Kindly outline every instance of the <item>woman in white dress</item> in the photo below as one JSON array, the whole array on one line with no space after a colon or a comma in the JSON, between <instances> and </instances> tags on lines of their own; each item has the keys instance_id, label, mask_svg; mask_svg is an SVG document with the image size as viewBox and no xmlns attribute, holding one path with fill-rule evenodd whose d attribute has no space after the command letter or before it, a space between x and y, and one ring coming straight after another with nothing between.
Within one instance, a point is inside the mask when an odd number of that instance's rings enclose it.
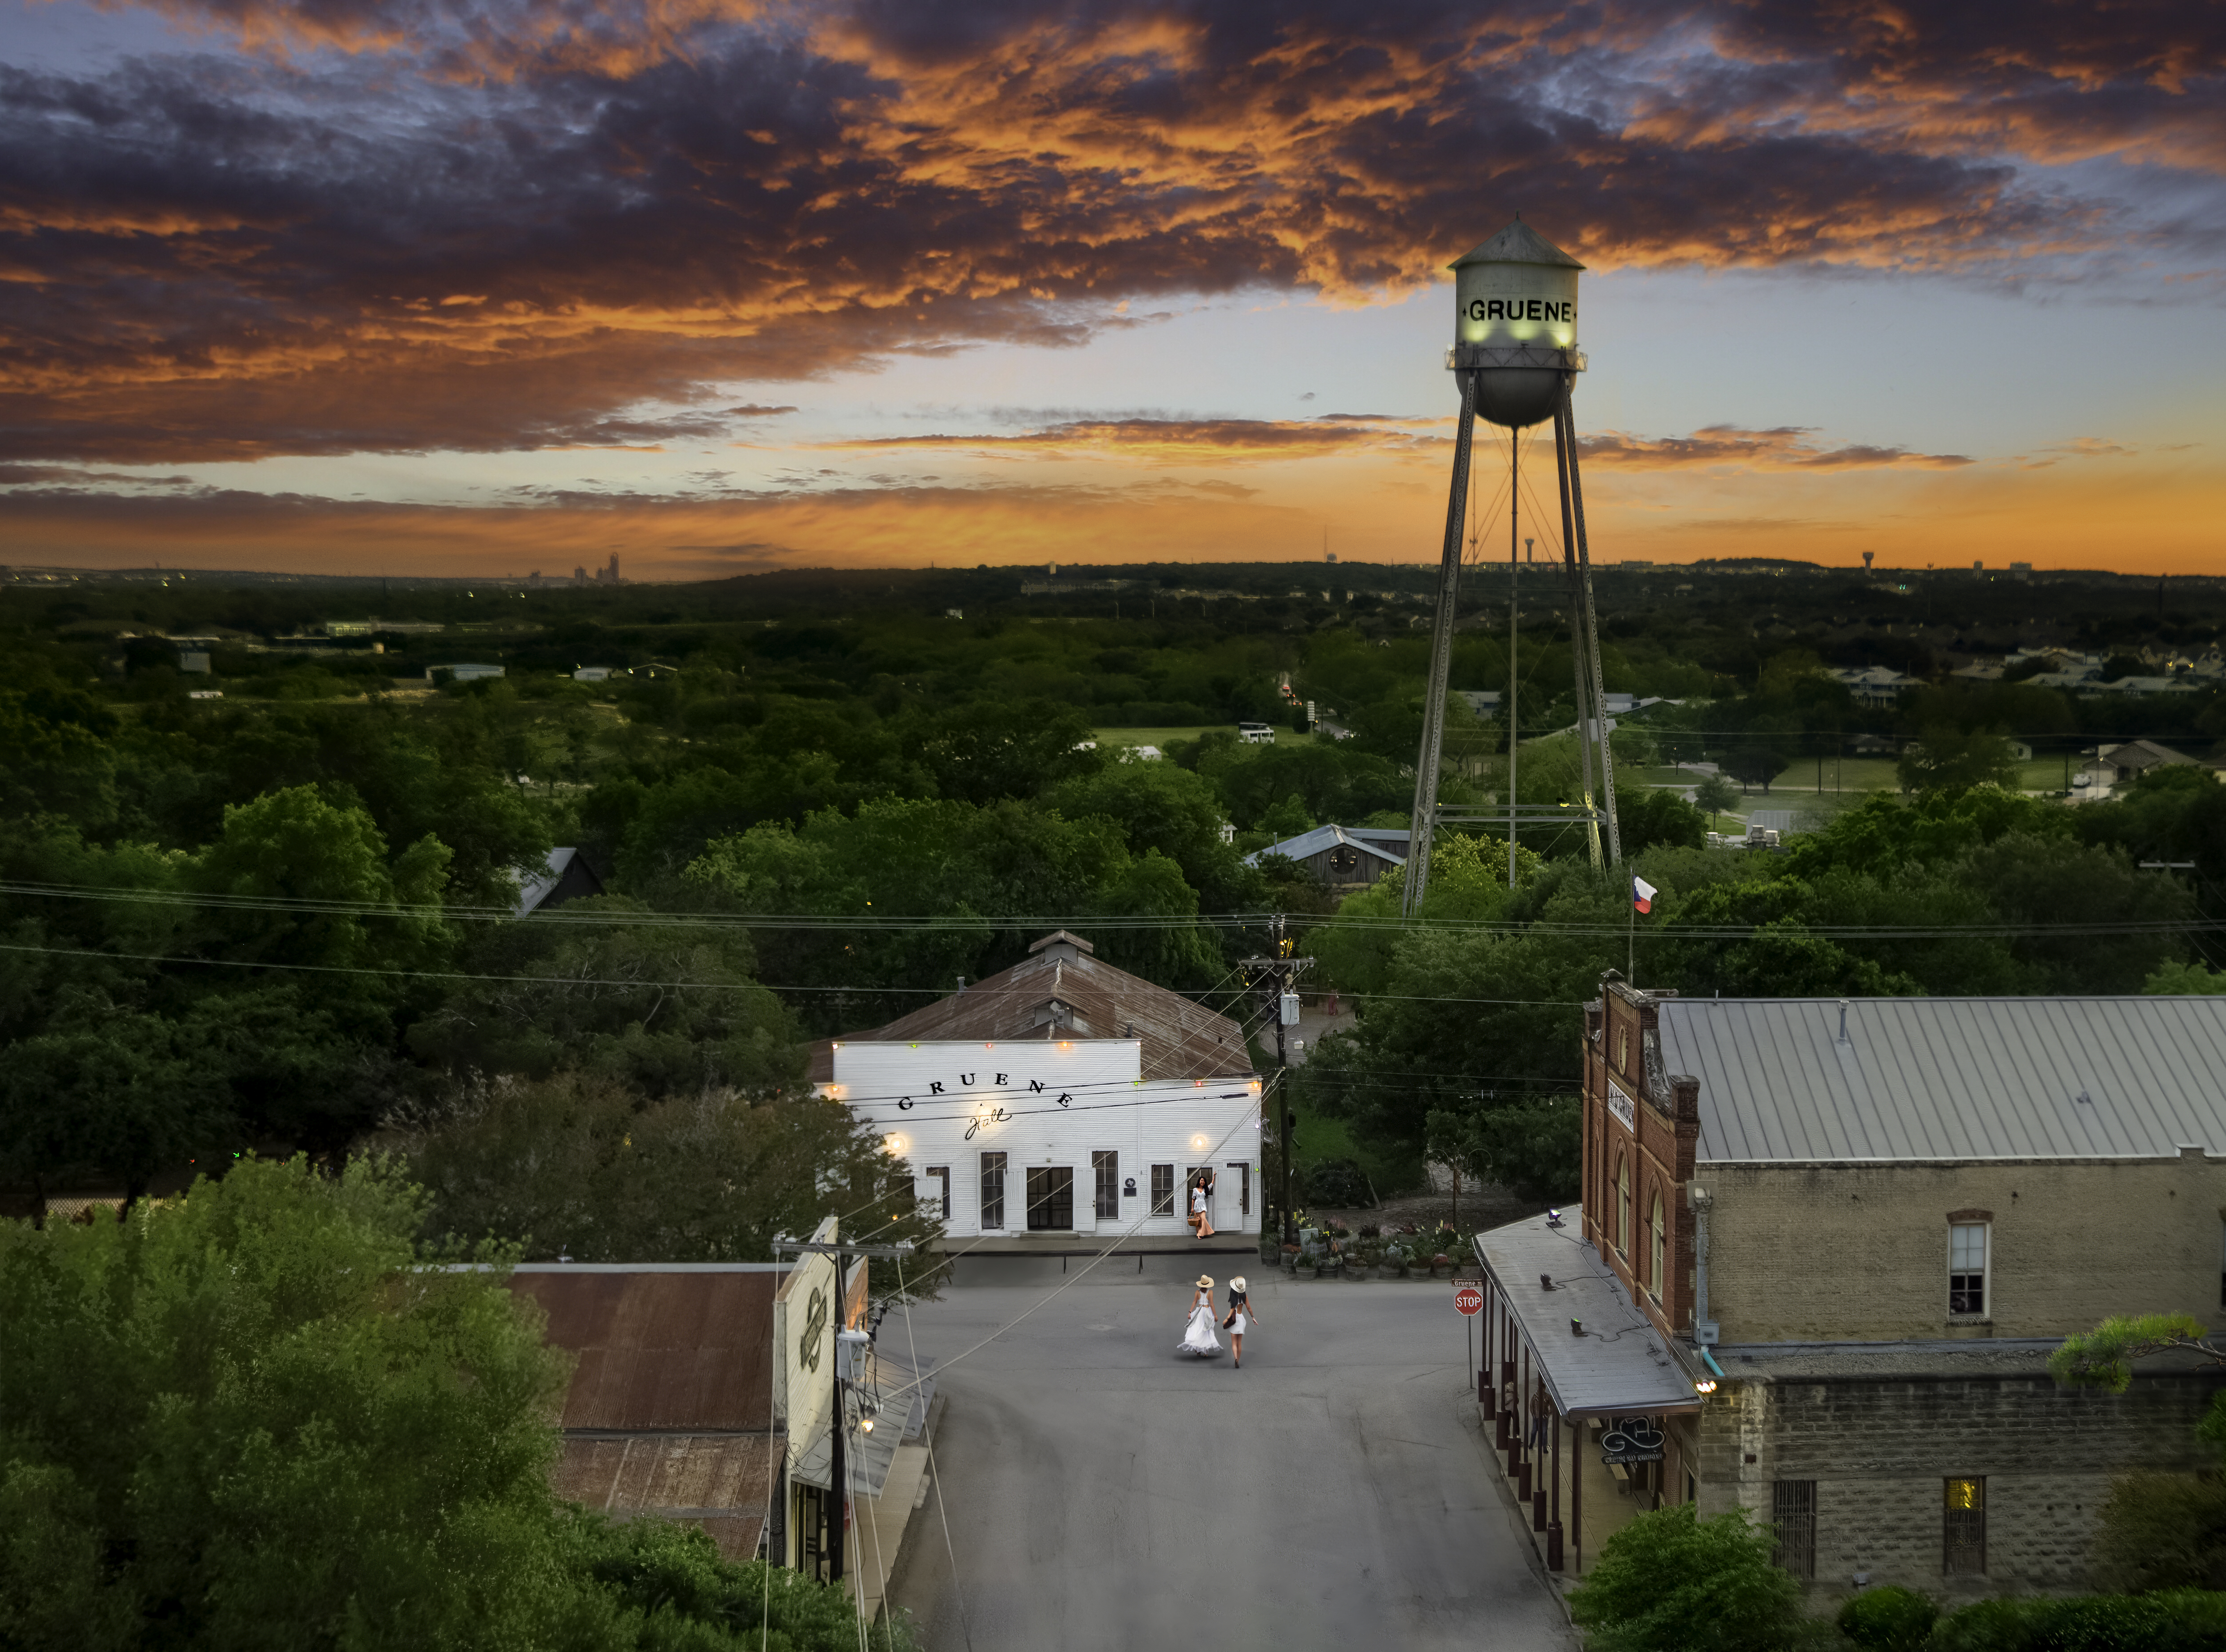
<instances>
[{"instance_id":1,"label":"woman in white dress","mask_svg":"<svg viewBox=\"0 0 2226 1652\"><path fill-rule=\"evenodd\" d=\"M1200 1275L1190 1306L1186 1333L1178 1350L1190 1352L1203 1357L1218 1355L1222 1350L1214 1328L1212 1291L1214 1281L1210 1276Z\"/></svg>"},{"instance_id":2,"label":"woman in white dress","mask_svg":"<svg viewBox=\"0 0 2226 1652\"><path fill-rule=\"evenodd\" d=\"M1212 1236L1216 1231L1212 1226L1210 1219L1211 1186L1203 1178L1192 1190L1192 1225L1195 1236L1201 1238Z\"/></svg>"},{"instance_id":3,"label":"woman in white dress","mask_svg":"<svg viewBox=\"0 0 2226 1652\"><path fill-rule=\"evenodd\" d=\"M1233 1369L1241 1369L1242 1344L1244 1336L1255 1321L1250 1307L1246 1280L1240 1275L1230 1280L1230 1307L1228 1315L1223 1321L1224 1328L1231 1330L1234 1356Z\"/></svg>"}]
</instances>

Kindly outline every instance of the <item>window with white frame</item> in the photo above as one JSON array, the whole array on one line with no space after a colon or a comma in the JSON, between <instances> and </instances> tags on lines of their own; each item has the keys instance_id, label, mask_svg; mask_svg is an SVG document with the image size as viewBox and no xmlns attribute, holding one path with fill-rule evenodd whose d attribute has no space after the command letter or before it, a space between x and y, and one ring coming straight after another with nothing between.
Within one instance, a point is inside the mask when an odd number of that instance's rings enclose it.
<instances>
[{"instance_id":1,"label":"window with white frame","mask_svg":"<svg viewBox=\"0 0 2226 1652\"><path fill-rule=\"evenodd\" d=\"M1989 1224L1982 1222L1951 1223L1949 1229L1949 1312L1956 1316L1981 1316L1988 1312L1988 1291Z\"/></svg>"}]
</instances>

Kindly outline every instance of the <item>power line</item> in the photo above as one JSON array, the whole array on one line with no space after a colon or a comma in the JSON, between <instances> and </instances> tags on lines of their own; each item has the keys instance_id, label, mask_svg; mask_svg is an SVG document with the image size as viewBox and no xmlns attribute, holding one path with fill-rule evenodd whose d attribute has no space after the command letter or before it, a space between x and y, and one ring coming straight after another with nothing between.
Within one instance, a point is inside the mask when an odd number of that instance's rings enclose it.
<instances>
[{"instance_id":1,"label":"power line","mask_svg":"<svg viewBox=\"0 0 2226 1652\"><path fill-rule=\"evenodd\" d=\"M1008 914L953 918L769 914L584 913L569 919L561 913L536 915L532 921L541 926L699 929L788 929L811 931L909 932L934 930L994 930L1069 926L1137 931L1195 927L1238 931L1270 928L1272 921L1256 913L1199 914L1192 917ZM226 904L227 898L73 886L0 884L0 893L174 905L213 905L231 910L430 919L459 914L518 921L506 911L277 899ZM1984 936L2090 936L2204 932L2226 930L2226 918L2191 918L2117 923L2001 923L1943 925L1803 924L1800 932L1817 937L1887 939ZM1417 918L1341 914L1320 921L1347 931L1433 930L1450 933L1624 937L1624 924ZM1666 922L1653 928L1657 935L1701 939L1749 938L1760 924L1685 924ZM864 987L798 990L881 990Z\"/></svg>"}]
</instances>

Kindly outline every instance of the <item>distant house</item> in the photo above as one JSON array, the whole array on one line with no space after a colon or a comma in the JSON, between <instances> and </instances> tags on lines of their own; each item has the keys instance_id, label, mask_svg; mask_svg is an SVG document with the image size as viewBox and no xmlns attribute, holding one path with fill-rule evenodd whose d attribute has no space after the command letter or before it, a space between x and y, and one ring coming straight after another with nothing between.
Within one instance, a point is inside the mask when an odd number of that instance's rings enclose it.
<instances>
[{"instance_id":1,"label":"distant house","mask_svg":"<svg viewBox=\"0 0 2226 1652\"><path fill-rule=\"evenodd\" d=\"M2142 740L2119 744L2103 744L2097 747L2096 755L2082 766L2080 772L2089 785L2105 787L2130 783L2153 770L2177 765L2193 765L2197 759L2154 741Z\"/></svg>"},{"instance_id":2,"label":"distant house","mask_svg":"<svg viewBox=\"0 0 2226 1652\"><path fill-rule=\"evenodd\" d=\"M1919 685L1918 679L1886 667L1875 667L1848 668L1833 670L1830 675L1847 687L1858 703L1873 706L1892 705L1905 690Z\"/></svg>"},{"instance_id":3,"label":"distant house","mask_svg":"<svg viewBox=\"0 0 2226 1652\"><path fill-rule=\"evenodd\" d=\"M582 682L598 683L607 681L612 674L612 668L602 666L582 666L576 669L573 677L574 680Z\"/></svg>"},{"instance_id":4,"label":"distant house","mask_svg":"<svg viewBox=\"0 0 2226 1652\"><path fill-rule=\"evenodd\" d=\"M1404 863L1409 829L1347 828L1332 824L1321 826L1269 845L1245 858L1245 864L1257 866L1266 856L1281 855L1302 867L1319 881L1332 886L1361 886L1371 884Z\"/></svg>"},{"instance_id":5,"label":"distant house","mask_svg":"<svg viewBox=\"0 0 2226 1652\"><path fill-rule=\"evenodd\" d=\"M556 907L573 899L604 893L604 885L576 848L564 847L550 850L544 871L522 880L513 917L522 918L539 911Z\"/></svg>"},{"instance_id":6,"label":"distant house","mask_svg":"<svg viewBox=\"0 0 2226 1652\"><path fill-rule=\"evenodd\" d=\"M502 678L506 675L506 668L500 665L480 663L457 663L428 667L425 674L428 683L436 683L443 680L460 683L492 678Z\"/></svg>"}]
</instances>

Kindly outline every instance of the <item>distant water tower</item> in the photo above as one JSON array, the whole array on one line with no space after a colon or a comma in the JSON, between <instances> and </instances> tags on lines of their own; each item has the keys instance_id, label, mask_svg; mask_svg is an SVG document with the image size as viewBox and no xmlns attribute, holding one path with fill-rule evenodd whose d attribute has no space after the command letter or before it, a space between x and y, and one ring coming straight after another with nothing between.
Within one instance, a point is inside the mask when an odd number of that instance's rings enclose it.
<instances>
[{"instance_id":1,"label":"distant water tower","mask_svg":"<svg viewBox=\"0 0 2226 1652\"><path fill-rule=\"evenodd\" d=\"M1518 218L1454 264L1456 334L1445 365L1455 376L1461 403L1438 594L1429 680L1407 861L1403 911L1415 913L1427 890L1430 848L1437 825L1459 820L1504 826L1509 839L1509 880L1515 879L1517 843L1522 825L1587 826L1596 864L1601 860L1603 828L1608 861L1621 860L1608 723L1600 710L1605 701L1571 401L1574 377L1587 365L1577 345L1580 263L1547 241ZM1504 808L1439 807L1437 798L1474 423L1479 419L1517 433L1510 441L1510 679L1504 708L1510 740L1507 797ZM1582 807L1520 804L1516 801L1517 665L1517 651L1521 429L1553 420L1580 744L1584 754Z\"/></svg>"}]
</instances>

